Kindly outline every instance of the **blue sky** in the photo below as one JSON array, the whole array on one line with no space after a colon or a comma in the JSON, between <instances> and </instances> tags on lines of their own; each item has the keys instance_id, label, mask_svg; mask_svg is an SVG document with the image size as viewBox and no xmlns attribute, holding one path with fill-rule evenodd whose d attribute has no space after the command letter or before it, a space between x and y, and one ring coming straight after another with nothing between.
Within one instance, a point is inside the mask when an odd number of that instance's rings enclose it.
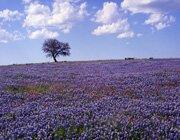
<instances>
[{"instance_id":1,"label":"blue sky","mask_svg":"<svg viewBox=\"0 0 180 140\"><path fill-rule=\"evenodd\" d=\"M69 42L71 49L71 57L59 57L58 60L69 60L67 61L85 60L120 59L127 57L131 57L146 58L150 57L161 58L179 58L180 56L180 5L180 0L149 0L145 1L141 0L110 0L108 1L102 0L24 0L0 0L0 65L26 63L50 62L53 60L45 56L41 50L43 42L46 38L56 38L63 42Z\"/></svg>"}]
</instances>

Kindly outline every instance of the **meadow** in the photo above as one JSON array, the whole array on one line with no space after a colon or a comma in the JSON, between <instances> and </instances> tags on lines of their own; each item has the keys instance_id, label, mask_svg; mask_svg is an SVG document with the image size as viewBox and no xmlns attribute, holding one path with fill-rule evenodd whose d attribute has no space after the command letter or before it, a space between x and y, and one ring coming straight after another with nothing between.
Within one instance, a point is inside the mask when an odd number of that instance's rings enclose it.
<instances>
[{"instance_id":1,"label":"meadow","mask_svg":"<svg viewBox=\"0 0 180 140\"><path fill-rule=\"evenodd\" d=\"M20 65L0 66L0 140L12 139L27 140L55 139L92 140L137 140L142 139L149 140L175 140L180 139L180 59L155 59L153 60L129 60L107 61L81 62L53 63L42 64Z\"/></svg>"}]
</instances>

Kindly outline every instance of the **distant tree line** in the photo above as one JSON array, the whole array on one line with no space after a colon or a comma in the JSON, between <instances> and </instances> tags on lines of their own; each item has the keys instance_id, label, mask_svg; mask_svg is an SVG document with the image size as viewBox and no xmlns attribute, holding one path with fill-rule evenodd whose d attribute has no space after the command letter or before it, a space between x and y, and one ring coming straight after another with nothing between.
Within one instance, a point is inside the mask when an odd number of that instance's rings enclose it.
<instances>
[{"instance_id":1,"label":"distant tree line","mask_svg":"<svg viewBox=\"0 0 180 140\"><path fill-rule=\"evenodd\" d=\"M142 60L147 59L149 58L139 58L127 57L129 58L125 58L125 60ZM155 58L151 57L149 59L152 60Z\"/></svg>"}]
</instances>

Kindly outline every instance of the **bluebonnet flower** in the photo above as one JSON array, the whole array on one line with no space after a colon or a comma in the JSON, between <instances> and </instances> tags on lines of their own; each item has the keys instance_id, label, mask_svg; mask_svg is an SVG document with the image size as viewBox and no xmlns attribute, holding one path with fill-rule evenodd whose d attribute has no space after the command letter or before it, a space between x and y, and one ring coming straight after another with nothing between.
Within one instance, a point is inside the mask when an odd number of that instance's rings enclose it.
<instances>
[{"instance_id":1,"label":"bluebonnet flower","mask_svg":"<svg viewBox=\"0 0 180 140\"><path fill-rule=\"evenodd\" d=\"M93 62L87 63L83 62L60 64L44 64L17 66L12 66L0 67L0 139L25 139L29 140L34 139L78 139L82 140L91 139L174 139L180 139L180 88L180 59L170 60L155 60L151 61L147 60L104 62Z\"/></svg>"}]
</instances>

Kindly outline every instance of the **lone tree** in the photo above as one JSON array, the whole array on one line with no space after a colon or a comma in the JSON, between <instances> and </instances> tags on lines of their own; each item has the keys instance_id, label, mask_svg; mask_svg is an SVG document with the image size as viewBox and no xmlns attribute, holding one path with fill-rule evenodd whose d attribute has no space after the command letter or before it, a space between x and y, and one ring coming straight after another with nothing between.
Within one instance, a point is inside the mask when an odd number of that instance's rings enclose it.
<instances>
[{"instance_id":1,"label":"lone tree","mask_svg":"<svg viewBox=\"0 0 180 140\"><path fill-rule=\"evenodd\" d=\"M70 54L70 47L68 43L64 43L59 41L56 39L46 39L43 44L42 51L43 49L43 52L47 54L47 57L49 57L53 58L55 62L58 62L56 58L61 55L64 56L69 56Z\"/></svg>"}]
</instances>

